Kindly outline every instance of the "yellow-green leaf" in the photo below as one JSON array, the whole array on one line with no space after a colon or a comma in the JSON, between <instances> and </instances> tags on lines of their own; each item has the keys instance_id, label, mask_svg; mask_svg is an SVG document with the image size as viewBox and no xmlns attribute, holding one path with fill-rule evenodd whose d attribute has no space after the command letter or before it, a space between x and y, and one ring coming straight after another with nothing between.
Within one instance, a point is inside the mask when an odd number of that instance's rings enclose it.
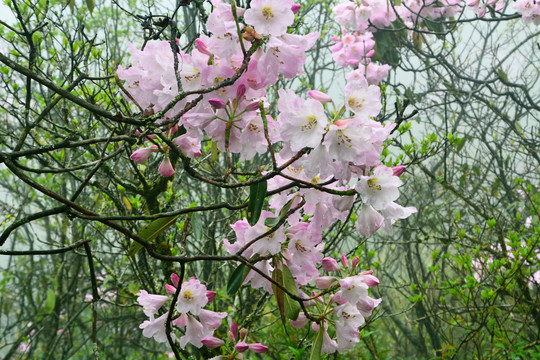
<instances>
[{"instance_id":1,"label":"yellow-green leaf","mask_svg":"<svg viewBox=\"0 0 540 360\"><path fill-rule=\"evenodd\" d=\"M140 231L138 235L148 241L153 241L159 235L176 222L179 215L174 215L176 216L171 216L157 219L153 221ZM128 251L128 256L133 256L144 246L134 241L131 245Z\"/></svg>"}]
</instances>

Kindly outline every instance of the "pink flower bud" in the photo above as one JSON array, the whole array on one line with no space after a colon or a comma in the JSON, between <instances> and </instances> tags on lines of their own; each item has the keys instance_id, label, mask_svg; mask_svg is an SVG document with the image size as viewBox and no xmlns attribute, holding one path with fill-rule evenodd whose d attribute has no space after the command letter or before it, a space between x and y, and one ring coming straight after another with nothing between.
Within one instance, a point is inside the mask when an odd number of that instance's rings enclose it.
<instances>
[{"instance_id":1,"label":"pink flower bud","mask_svg":"<svg viewBox=\"0 0 540 360\"><path fill-rule=\"evenodd\" d=\"M295 14L297 14L301 7L301 4L297 3L293 3L291 7L292 12Z\"/></svg>"},{"instance_id":2,"label":"pink flower bud","mask_svg":"<svg viewBox=\"0 0 540 360\"><path fill-rule=\"evenodd\" d=\"M165 284L166 291L169 293L174 295L176 291L176 287L173 286L169 284Z\"/></svg>"},{"instance_id":3,"label":"pink flower bud","mask_svg":"<svg viewBox=\"0 0 540 360\"><path fill-rule=\"evenodd\" d=\"M229 340L231 341L235 341L235 337L233 333L230 331L228 331L227 335Z\"/></svg>"},{"instance_id":4,"label":"pink flower bud","mask_svg":"<svg viewBox=\"0 0 540 360\"><path fill-rule=\"evenodd\" d=\"M401 165L392 168L394 177L395 176L399 176L398 177L402 175L406 169L407 168L403 165Z\"/></svg>"},{"instance_id":5,"label":"pink flower bud","mask_svg":"<svg viewBox=\"0 0 540 360\"><path fill-rule=\"evenodd\" d=\"M157 146L154 145L149 147L139 149L132 153L130 157L132 160L138 163L142 163L148 159L151 153L157 151Z\"/></svg>"},{"instance_id":6,"label":"pink flower bud","mask_svg":"<svg viewBox=\"0 0 540 360\"><path fill-rule=\"evenodd\" d=\"M256 353L263 353L267 351L268 351L269 348L266 346L260 343L253 343L248 345L250 350Z\"/></svg>"},{"instance_id":7,"label":"pink flower bud","mask_svg":"<svg viewBox=\"0 0 540 360\"><path fill-rule=\"evenodd\" d=\"M311 325L311 326L313 330L313 331L318 332L319 332L320 328L320 327L317 323L313 322Z\"/></svg>"},{"instance_id":8,"label":"pink flower bud","mask_svg":"<svg viewBox=\"0 0 540 360\"><path fill-rule=\"evenodd\" d=\"M241 99L245 94L247 89L245 84L240 84L237 89L236 97L237 99Z\"/></svg>"},{"instance_id":9,"label":"pink flower bud","mask_svg":"<svg viewBox=\"0 0 540 360\"><path fill-rule=\"evenodd\" d=\"M375 54L375 50L373 49L369 51L365 56L367 57L371 57Z\"/></svg>"},{"instance_id":10,"label":"pink flower bud","mask_svg":"<svg viewBox=\"0 0 540 360\"><path fill-rule=\"evenodd\" d=\"M172 273L171 276L171 280L173 284L173 285L177 287L179 283L179 279L180 280L178 275L174 273Z\"/></svg>"},{"instance_id":11,"label":"pink flower bud","mask_svg":"<svg viewBox=\"0 0 540 360\"><path fill-rule=\"evenodd\" d=\"M259 103L258 101L254 101L246 106L245 111L254 111L259 109Z\"/></svg>"},{"instance_id":12,"label":"pink flower bud","mask_svg":"<svg viewBox=\"0 0 540 360\"><path fill-rule=\"evenodd\" d=\"M362 275L371 275L373 274L373 270L368 270L364 271L361 273L359 274Z\"/></svg>"},{"instance_id":13,"label":"pink flower bud","mask_svg":"<svg viewBox=\"0 0 540 360\"><path fill-rule=\"evenodd\" d=\"M235 347L236 350L241 353L244 352L249 349L249 345L244 342L238 342Z\"/></svg>"},{"instance_id":14,"label":"pink flower bud","mask_svg":"<svg viewBox=\"0 0 540 360\"><path fill-rule=\"evenodd\" d=\"M342 265L346 268L348 268L348 260L345 253L343 253L340 260L341 260Z\"/></svg>"},{"instance_id":15,"label":"pink flower bud","mask_svg":"<svg viewBox=\"0 0 540 360\"><path fill-rule=\"evenodd\" d=\"M212 98L208 100L208 101L213 108L217 109L221 109L225 107L226 105L224 101L218 98Z\"/></svg>"},{"instance_id":16,"label":"pink flower bud","mask_svg":"<svg viewBox=\"0 0 540 360\"><path fill-rule=\"evenodd\" d=\"M352 259L352 263L351 265L352 269L356 269L356 268L358 265L360 261L360 258L356 256Z\"/></svg>"},{"instance_id":17,"label":"pink flower bud","mask_svg":"<svg viewBox=\"0 0 540 360\"><path fill-rule=\"evenodd\" d=\"M222 340L218 338L214 337L206 337L202 339L201 338L201 342L207 347L211 349L213 349L221 346L225 344L226 343Z\"/></svg>"},{"instance_id":18,"label":"pink flower bud","mask_svg":"<svg viewBox=\"0 0 540 360\"><path fill-rule=\"evenodd\" d=\"M209 52L207 47L205 43L200 39L196 39L195 41L195 45L198 51L209 56L210 56L214 55L210 52Z\"/></svg>"},{"instance_id":19,"label":"pink flower bud","mask_svg":"<svg viewBox=\"0 0 540 360\"><path fill-rule=\"evenodd\" d=\"M359 62L360 64L360 60L358 59L350 59L346 61L349 65L356 66Z\"/></svg>"},{"instance_id":20,"label":"pink flower bud","mask_svg":"<svg viewBox=\"0 0 540 360\"><path fill-rule=\"evenodd\" d=\"M208 291L207 290L206 295L208 299L208 303L210 303L215 297L217 293L214 291Z\"/></svg>"},{"instance_id":21,"label":"pink flower bud","mask_svg":"<svg viewBox=\"0 0 540 360\"><path fill-rule=\"evenodd\" d=\"M333 283L337 280L336 277L330 276L323 276L325 277L320 277L316 279L316 286L320 289L327 289L331 287Z\"/></svg>"},{"instance_id":22,"label":"pink flower bud","mask_svg":"<svg viewBox=\"0 0 540 360\"><path fill-rule=\"evenodd\" d=\"M327 103L332 101L332 98L328 95L320 91L316 90L311 90L307 92L309 97L322 103Z\"/></svg>"},{"instance_id":23,"label":"pink flower bud","mask_svg":"<svg viewBox=\"0 0 540 360\"><path fill-rule=\"evenodd\" d=\"M363 282L370 288L379 285L380 282L379 282L378 278L372 275L360 275L362 279Z\"/></svg>"},{"instance_id":24,"label":"pink flower bud","mask_svg":"<svg viewBox=\"0 0 540 360\"><path fill-rule=\"evenodd\" d=\"M336 260L330 257L326 257L322 259L322 267L327 271L336 271L340 270L340 267Z\"/></svg>"},{"instance_id":25,"label":"pink flower bud","mask_svg":"<svg viewBox=\"0 0 540 360\"><path fill-rule=\"evenodd\" d=\"M238 337L238 325L237 323L233 321L231 324L231 331L234 336L234 338Z\"/></svg>"},{"instance_id":26,"label":"pink flower bud","mask_svg":"<svg viewBox=\"0 0 540 360\"><path fill-rule=\"evenodd\" d=\"M159 173L164 177L168 177L172 176L175 172L175 171L172 165L168 156L165 156L158 169Z\"/></svg>"}]
</instances>

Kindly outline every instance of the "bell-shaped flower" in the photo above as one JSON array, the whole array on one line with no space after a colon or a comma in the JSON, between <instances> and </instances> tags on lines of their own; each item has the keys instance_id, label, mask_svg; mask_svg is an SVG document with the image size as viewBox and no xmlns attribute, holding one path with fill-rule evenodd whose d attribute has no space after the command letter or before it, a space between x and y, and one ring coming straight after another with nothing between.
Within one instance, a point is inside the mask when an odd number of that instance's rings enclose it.
<instances>
[{"instance_id":1,"label":"bell-shaped flower","mask_svg":"<svg viewBox=\"0 0 540 360\"><path fill-rule=\"evenodd\" d=\"M162 306L166 302L170 299L168 296L149 294L146 290L142 290L137 294L138 296L137 300L140 305L143 306L143 310L145 314L150 317L154 315Z\"/></svg>"},{"instance_id":2,"label":"bell-shaped flower","mask_svg":"<svg viewBox=\"0 0 540 360\"><path fill-rule=\"evenodd\" d=\"M202 308L208 303L208 299L206 295L206 286L202 285L199 280L192 277L188 281L183 283L180 292L178 299L177 306L177 311L181 313L187 313L189 312L195 315L200 314Z\"/></svg>"}]
</instances>

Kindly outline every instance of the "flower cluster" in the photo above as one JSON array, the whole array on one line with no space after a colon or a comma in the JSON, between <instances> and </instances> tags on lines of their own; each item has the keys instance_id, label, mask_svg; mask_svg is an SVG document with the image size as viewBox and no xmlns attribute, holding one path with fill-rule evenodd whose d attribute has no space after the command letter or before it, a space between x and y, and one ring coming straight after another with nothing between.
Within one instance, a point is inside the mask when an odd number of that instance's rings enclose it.
<instances>
[{"instance_id":1,"label":"flower cluster","mask_svg":"<svg viewBox=\"0 0 540 360\"><path fill-rule=\"evenodd\" d=\"M207 291L206 287L198 280L192 277L186 282L182 283L175 309L177 313L173 318L172 324L179 328L184 328L184 334L179 340L180 345L183 349L189 343L199 348L203 345L202 339L212 336L215 330L221 325L222 319L227 316L227 312L216 312L203 309L215 297L216 293L211 291ZM149 320L144 321L140 326L145 337L153 337L157 342L166 343L167 339L165 324L168 316L168 312L156 318L155 315L169 299L169 296L150 294L146 290L141 290L138 294L138 301ZM175 295L179 282L179 278L175 273L171 277L173 285L165 284L167 292ZM171 332L171 337L176 341L176 335Z\"/></svg>"}]
</instances>

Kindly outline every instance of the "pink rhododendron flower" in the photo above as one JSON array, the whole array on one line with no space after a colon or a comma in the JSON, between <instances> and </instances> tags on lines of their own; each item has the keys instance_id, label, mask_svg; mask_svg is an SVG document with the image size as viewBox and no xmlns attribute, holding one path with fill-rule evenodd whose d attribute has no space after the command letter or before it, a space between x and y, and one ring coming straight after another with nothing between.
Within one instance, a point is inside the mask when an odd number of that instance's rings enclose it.
<instances>
[{"instance_id":1,"label":"pink rhododendron flower","mask_svg":"<svg viewBox=\"0 0 540 360\"><path fill-rule=\"evenodd\" d=\"M172 176L175 172L175 171L168 156L165 156L160 165L158 169L159 173L164 177L168 177Z\"/></svg>"},{"instance_id":2,"label":"pink rhododendron flower","mask_svg":"<svg viewBox=\"0 0 540 360\"><path fill-rule=\"evenodd\" d=\"M146 290L142 290L137 294L138 296L137 300L140 305L143 306L143 310L145 314L150 317L154 315L162 306L166 302L170 299L168 296L149 294Z\"/></svg>"},{"instance_id":3,"label":"pink rhododendron flower","mask_svg":"<svg viewBox=\"0 0 540 360\"><path fill-rule=\"evenodd\" d=\"M177 311L181 313L187 313L189 312L195 315L198 315L203 307L208 303L208 299L206 295L206 286L202 285L199 280L198 280L193 277L188 281L183 283L180 292L178 299L177 306Z\"/></svg>"},{"instance_id":4,"label":"pink rhododendron flower","mask_svg":"<svg viewBox=\"0 0 540 360\"><path fill-rule=\"evenodd\" d=\"M287 32L287 27L293 23L294 19L294 14L292 10L293 2L292 0L252 0L250 4L250 8L245 11L244 18L247 24L253 25L255 29L258 33L275 36L281 35Z\"/></svg>"}]
</instances>

